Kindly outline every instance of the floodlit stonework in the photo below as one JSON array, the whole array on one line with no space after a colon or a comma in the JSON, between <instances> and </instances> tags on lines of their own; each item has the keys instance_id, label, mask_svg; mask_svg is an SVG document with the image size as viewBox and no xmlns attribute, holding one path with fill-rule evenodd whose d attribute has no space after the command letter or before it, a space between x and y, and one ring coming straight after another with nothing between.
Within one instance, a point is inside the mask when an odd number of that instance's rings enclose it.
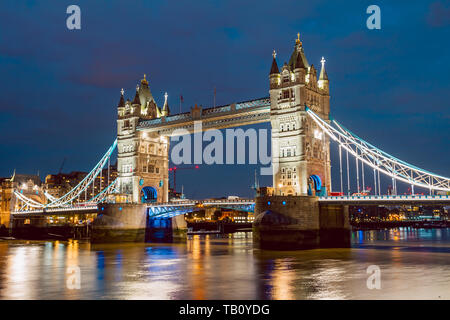
<instances>
[{"instance_id":1,"label":"floodlit stonework","mask_svg":"<svg viewBox=\"0 0 450 320\"><path fill-rule=\"evenodd\" d=\"M314 185L311 176L315 175L319 177L327 192L331 190L330 143L328 136L317 127L314 122L306 113L306 106L328 122L330 109L329 81L325 68L325 61L322 57L319 79L314 65L308 63L304 52L302 43L298 37L295 43L294 50L288 63L284 63L280 71L276 61L276 54L274 50L272 66L269 77L270 81L270 90L272 137L273 185L276 195L301 195L314 194Z\"/></svg>"}]
</instances>

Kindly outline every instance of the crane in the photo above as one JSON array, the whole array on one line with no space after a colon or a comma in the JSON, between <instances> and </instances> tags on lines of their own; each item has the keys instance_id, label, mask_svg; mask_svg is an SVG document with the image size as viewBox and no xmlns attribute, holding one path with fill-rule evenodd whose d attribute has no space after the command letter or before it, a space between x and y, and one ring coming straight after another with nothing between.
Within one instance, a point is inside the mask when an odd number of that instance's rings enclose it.
<instances>
[{"instance_id":1,"label":"crane","mask_svg":"<svg viewBox=\"0 0 450 320\"><path fill-rule=\"evenodd\" d=\"M175 193L176 191L176 174L177 170L194 170L199 169L199 166L197 165L193 166L185 167L175 167L169 168L169 172L173 172L174 187L173 189Z\"/></svg>"},{"instance_id":2,"label":"crane","mask_svg":"<svg viewBox=\"0 0 450 320\"><path fill-rule=\"evenodd\" d=\"M63 168L66 161L66 157L65 156L59 169L58 175L59 174L61 174Z\"/></svg>"}]
</instances>

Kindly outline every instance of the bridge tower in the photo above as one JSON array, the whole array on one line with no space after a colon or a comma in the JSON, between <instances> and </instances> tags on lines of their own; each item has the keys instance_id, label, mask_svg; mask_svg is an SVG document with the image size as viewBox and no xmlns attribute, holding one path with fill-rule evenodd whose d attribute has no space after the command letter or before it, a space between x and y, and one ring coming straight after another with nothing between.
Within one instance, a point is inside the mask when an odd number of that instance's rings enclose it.
<instances>
[{"instance_id":1,"label":"bridge tower","mask_svg":"<svg viewBox=\"0 0 450 320\"><path fill-rule=\"evenodd\" d=\"M275 50L269 76L270 86L272 141L273 185L276 195L307 195L322 194L331 191L330 146L329 138L308 116L305 109L306 105L310 108L324 120L329 121L330 103L329 82L325 67L325 59L322 57L320 75L318 79L316 68L308 63L299 34L298 35L289 62L284 64L280 70L277 64ZM314 183L323 185L320 191L315 191Z\"/></svg>"},{"instance_id":2,"label":"bridge tower","mask_svg":"<svg viewBox=\"0 0 450 320\"><path fill-rule=\"evenodd\" d=\"M164 202L168 201L168 160L169 142L167 138L155 133L147 133L136 130L140 120L154 119L169 115L169 108L167 100L167 93L165 96L165 102L162 111L157 105L152 95L145 74L144 77L140 82L140 86L137 86L135 96L133 101L125 100L123 88L118 106L117 132L118 142L118 173L120 193L126 196L126 201L136 203L144 201Z\"/></svg>"}]
</instances>

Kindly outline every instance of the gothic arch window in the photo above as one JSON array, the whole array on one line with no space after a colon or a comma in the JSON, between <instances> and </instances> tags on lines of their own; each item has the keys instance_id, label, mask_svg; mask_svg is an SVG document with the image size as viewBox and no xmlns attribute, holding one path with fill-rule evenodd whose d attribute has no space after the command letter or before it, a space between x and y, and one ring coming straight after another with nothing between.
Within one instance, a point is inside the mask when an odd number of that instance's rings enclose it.
<instances>
[{"instance_id":1,"label":"gothic arch window","mask_svg":"<svg viewBox=\"0 0 450 320\"><path fill-rule=\"evenodd\" d=\"M285 131L284 130L284 126L282 123L280 126L281 132Z\"/></svg>"}]
</instances>

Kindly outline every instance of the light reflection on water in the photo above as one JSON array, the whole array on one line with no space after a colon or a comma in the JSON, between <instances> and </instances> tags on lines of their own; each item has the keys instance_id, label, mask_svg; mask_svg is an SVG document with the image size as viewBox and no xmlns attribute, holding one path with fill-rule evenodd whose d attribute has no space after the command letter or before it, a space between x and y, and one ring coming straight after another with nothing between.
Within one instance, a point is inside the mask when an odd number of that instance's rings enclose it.
<instances>
[{"instance_id":1,"label":"light reflection on water","mask_svg":"<svg viewBox=\"0 0 450 320\"><path fill-rule=\"evenodd\" d=\"M190 237L185 243L163 244L119 244L97 245L75 241L0 241L0 299L7 299L421 299L450 299L450 229L398 229L360 232L352 232L353 249L322 249L299 251L264 251L253 248L252 233L237 233L221 237L212 235ZM381 290L369 290L366 285L367 276L366 270L369 265L378 265L381 269ZM67 276L66 271L69 266L79 266L81 270L81 290L71 290L66 287Z\"/></svg>"}]
</instances>

